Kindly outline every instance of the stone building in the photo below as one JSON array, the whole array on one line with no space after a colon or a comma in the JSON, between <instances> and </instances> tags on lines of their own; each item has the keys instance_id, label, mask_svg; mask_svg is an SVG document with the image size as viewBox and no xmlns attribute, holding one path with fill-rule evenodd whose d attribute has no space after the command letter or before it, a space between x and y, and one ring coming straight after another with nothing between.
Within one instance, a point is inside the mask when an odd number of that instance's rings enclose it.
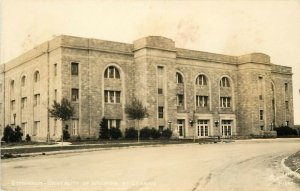
<instances>
[{"instance_id":1,"label":"stone building","mask_svg":"<svg viewBox=\"0 0 300 191\"><path fill-rule=\"evenodd\" d=\"M5 64L0 66L0 100L1 128L9 124L22 126L24 134L30 134L34 140L45 140L48 136L52 139L59 139L61 135L61 128L65 125L49 116L47 108L51 107L53 100L60 101L63 97L70 100L76 111L72 119L67 122L71 136L92 137L97 137L99 132L99 122L104 115L107 119L110 127L119 127L122 131L126 128L134 125L132 121L127 119L124 109L126 104L135 96L148 108L149 116L141 122L141 126L155 127L160 129L171 128L176 136L183 138L218 136L228 137L232 136L259 135L272 132L274 127L283 124L293 125L292 69L288 67L272 64L268 55L260 53L255 53L239 56L231 56L192 50L177 48L173 40L158 36L150 36L135 41L131 44L68 36L62 35L40 45Z\"/></svg>"}]
</instances>

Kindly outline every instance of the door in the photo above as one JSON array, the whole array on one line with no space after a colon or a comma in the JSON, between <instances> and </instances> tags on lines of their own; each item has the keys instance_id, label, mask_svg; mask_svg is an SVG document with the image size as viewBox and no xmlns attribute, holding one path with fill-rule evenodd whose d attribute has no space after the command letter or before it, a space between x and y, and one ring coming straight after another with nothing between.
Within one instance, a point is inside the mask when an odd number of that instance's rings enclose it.
<instances>
[{"instance_id":1,"label":"door","mask_svg":"<svg viewBox=\"0 0 300 191\"><path fill-rule=\"evenodd\" d=\"M179 137L180 138L184 138L184 132L185 134L184 129L184 120L177 120L178 133Z\"/></svg>"},{"instance_id":2,"label":"door","mask_svg":"<svg viewBox=\"0 0 300 191\"><path fill-rule=\"evenodd\" d=\"M221 125L222 131L222 135L223 137L227 137L232 135L232 120L222 120L222 127Z\"/></svg>"}]
</instances>

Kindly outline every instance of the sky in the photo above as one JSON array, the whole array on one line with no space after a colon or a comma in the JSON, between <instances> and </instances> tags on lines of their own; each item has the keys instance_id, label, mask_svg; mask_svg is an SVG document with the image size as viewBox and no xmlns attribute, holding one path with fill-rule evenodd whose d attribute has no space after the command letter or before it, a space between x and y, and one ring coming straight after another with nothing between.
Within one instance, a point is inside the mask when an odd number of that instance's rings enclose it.
<instances>
[{"instance_id":1,"label":"sky","mask_svg":"<svg viewBox=\"0 0 300 191\"><path fill-rule=\"evenodd\" d=\"M266 0L262 1L254 0L181 0L155 0L151 1L141 0L125 0L121 1L103 0L1 0L0 17L0 64L4 63L39 44L61 34L130 43L139 38L151 35L165 36L174 40L177 47L238 56L253 52L262 52L269 55L272 63L293 67L293 87L295 124L300 124L300 0Z\"/></svg>"}]
</instances>

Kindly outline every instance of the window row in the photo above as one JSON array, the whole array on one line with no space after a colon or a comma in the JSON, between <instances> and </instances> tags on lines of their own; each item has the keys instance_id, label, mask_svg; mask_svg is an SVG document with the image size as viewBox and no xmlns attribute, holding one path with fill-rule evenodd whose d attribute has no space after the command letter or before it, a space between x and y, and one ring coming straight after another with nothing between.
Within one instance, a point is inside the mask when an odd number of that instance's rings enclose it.
<instances>
[{"instance_id":1,"label":"window row","mask_svg":"<svg viewBox=\"0 0 300 191\"><path fill-rule=\"evenodd\" d=\"M117 91L105 90L104 93L104 97L105 103L121 103L121 91Z\"/></svg>"},{"instance_id":2,"label":"window row","mask_svg":"<svg viewBox=\"0 0 300 191\"><path fill-rule=\"evenodd\" d=\"M36 83L38 83L40 80L40 75L39 71L35 71L34 74L33 82L34 81ZM26 76L24 74L21 78L21 87L25 87L27 82ZM16 81L12 80L10 82L10 88L13 92L15 86L15 82Z\"/></svg>"},{"instance_id":3,"label":"window row","mask_svg":"<svg viewBox=\"0 0 300 191\"><path fill-rule=\"evenodd\" d=\"M200 95L196 95L196 107L208 107L209 105L209 97L207 96ZM223 108L230 108L231 106L231 97L220 97L220 107ZM182 94L177 94L177 106L184 106L184 95Z\"/></svg>"},{"instance_id":4,"label":"window row","mask_svg":"<svg viewBox=\"0 0 300 191\"><path fill-rule=\"evenodd\" d=\"M200 86L204 86L208 85L208 81L206 76L202 74L201 74L197 76L195 84ZM222 77L220 81L220 87L230 87L230 81L228 77ZM184 83L183 76L178 72L176 72L176 83L178 84L182 84Z\"/></svg>"},{"instance_id":5,"label":"window row","mask_svg":"<svg viewBox=\"0 0 300 191\"><path fill-rule=\"evenodd\" d=\"M33 105L34 107L40 105L40 94L35 94L33 98ZM27 107L27 97L22 97L21 100L21 109L23 109ZM10 106L11 110L15 110L16 108L16 102L15 100L11 100Z\"/></svg>"}]
</instances>

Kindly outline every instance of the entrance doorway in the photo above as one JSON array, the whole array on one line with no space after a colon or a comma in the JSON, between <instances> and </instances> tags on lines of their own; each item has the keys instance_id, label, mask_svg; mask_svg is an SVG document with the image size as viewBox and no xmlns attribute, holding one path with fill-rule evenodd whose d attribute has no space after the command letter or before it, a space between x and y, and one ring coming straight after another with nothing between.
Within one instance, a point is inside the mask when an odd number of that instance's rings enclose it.
<instances>
[{"instance_id":1,"label":"entrance doorway","mask_svg":"<svg viewBox=\"0 0 300 191\"><path fill-rule=\"evenodd\" d=\"M221 128L222 134L223 137L227 137L232 135L232 120L222 120Z\"/></svg>"},{"instance_id":2,"label":"entrance doorway","mask_svg":"<svg viewBox=\"0 0 300 191\"><path fill-rule=\"evenodd\" d=\"M181 119L177 120L178 133L179 137L180 138L184 138L184 133L185 135L184 128L184 123L185 121Z\"/></svg>"}]
</instances>

